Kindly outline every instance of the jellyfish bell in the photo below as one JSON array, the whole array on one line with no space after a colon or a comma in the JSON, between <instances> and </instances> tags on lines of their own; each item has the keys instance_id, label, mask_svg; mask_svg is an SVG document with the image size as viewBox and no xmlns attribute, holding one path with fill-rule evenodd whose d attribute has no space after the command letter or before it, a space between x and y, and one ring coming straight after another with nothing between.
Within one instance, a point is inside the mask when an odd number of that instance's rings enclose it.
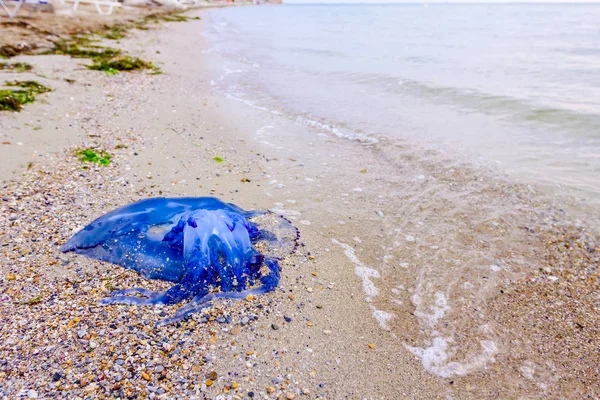
<instances>
[{"instance_id":1,"label":"jellyfish bell","mask_svg":"<svg viewBox=\"0 0 600 400\"><path fill-rule=\"evenodd\" d=\"M289 221L272 213L263 211L246 211L236 206L211 197L196 198L155 198L143 200L117 209L95 220L72 237L62 248L62 252L72 252L134 270L147 279L158 279L176 283L164 293L135 288L112 292L113 296L101 300L99 304L129 304L140 305L173 304L190 299L189 303L177 311L175 316L159 322L160 325L179 321L218 298L244 298L251 294L260 294L274 289L279 284L280 270L278 261L295 249L299 232ZM208 293L215 289L220 289L215 293Z\"/></svg>"}]
</instances>

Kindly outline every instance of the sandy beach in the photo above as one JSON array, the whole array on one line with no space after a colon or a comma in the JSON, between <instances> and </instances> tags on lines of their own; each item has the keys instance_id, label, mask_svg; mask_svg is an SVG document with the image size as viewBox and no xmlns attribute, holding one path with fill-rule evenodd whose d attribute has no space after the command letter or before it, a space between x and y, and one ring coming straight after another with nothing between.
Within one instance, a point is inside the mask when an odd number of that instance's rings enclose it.
<instances>
[{"instance_id":1,"label":"sandy beach","mask_svg":"<svg viewBox=\"0 0 600 400\"><path fill-rule=\"evenodd\" d=\"M597 398L600 394L599 250L594 232L529 186L508 183L494 177L483 190L474 183L488 179L487 173L447 159L447 164L397 144L351 142L292 121L278 114L254 108L212 91L206 39L198 33L206 28L202 19L183 22L160 22L150 30L132 30L118 42L104 39L99 43L151 62L163 73L143 71L110 75L83 67L92 61L60 55L18 55L8 61L32 64L32 71L1 71L3 81L34 80L52 89L18 112L0 111L0 319L0 398L276 398L365 399ZM171 285L147 280L123 268L58 251L68 238L96 217L120 206L146 197L214 196L247 209L269 209L288 218L300 231L300 246L282 261L282 279L277 290L245 301L225 300L177 325L154 329L155 322L174 313L179 306L138 307L96 305L113 290L140 287L163 291ZM88 148L111 154L109 166L82 162L75 153ZM462 306L449 308L441 283L454 279L462 285L452 295ZM429 206L427 217L416 220L410 215ZM184 15L204 17L206 10L194 10ZM472 260L464 269L457 260Z\"/></svg>"}]
</instances>

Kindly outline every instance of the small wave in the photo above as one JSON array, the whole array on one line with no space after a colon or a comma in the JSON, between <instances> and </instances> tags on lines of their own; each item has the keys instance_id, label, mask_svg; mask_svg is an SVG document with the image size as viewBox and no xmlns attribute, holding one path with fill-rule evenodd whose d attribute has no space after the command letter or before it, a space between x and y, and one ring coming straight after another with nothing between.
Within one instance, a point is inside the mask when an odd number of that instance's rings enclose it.
<instances>
[{"instance_id":1,"label":"small wave","mask_svg":"<svg viewBox=\"0 0 600 400\"><path fill-rule=\"evenodd\" d=\"M225 93L225 96L229 99L239 102L248 106L255 109L270 113L276 115L281 115L281 113L277 111L269 109L268 108L257 105L253 102L233 95L229 93Z\"/></svg>"},{"instance_id":2,"label":"small wave","mask_svg":"<svg viewBox=\"0 0 600 400\"><path fill-rule=\"evenodd\" d=\"M341 77L357 83L374 87L381 91L427 99L435 103L459 107L461 109L471 110L490 115L498 115L520 123L537 123L583 134L597 136L600 131L600 114L593 112L588 112L584 106L571 105L567 104L563 107L552 107L535 104L527 100L508 96L488 94L475 89L436 85L430 82L412 80L407 78L376 73L358 73L350 74L344 73Z\"/></svg>"},{"instance_id":3,"label":"small wave","mask_svg":"<svg viewBox=\"0 0 600 400\"><path fill-rule=\"evenodd\" d=\"M297 122L309 127L313 128L330 133L340 138L356 141L367 144L373 144L378 143L378 139L363 133L354 132L347 130L342 129L339 127L332 124L327 123L314 120L306 117L298 116L296 119Z\"/></svg>"}]
</instances>

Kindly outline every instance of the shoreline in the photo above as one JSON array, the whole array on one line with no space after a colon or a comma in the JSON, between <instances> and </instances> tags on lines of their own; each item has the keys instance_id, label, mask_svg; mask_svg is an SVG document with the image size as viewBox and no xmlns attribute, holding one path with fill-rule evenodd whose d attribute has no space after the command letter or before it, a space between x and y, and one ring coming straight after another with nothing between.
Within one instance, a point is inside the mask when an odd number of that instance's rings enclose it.
<instances>
[{"instance_id":1,"label":"shoreline","mask_svg":"<svg viewBox=\"0 0 600 400\"><path fill-rule=\"evenodd\" d=\"M533 233L497 216L502 227L495 231L483 223L473 227L493 243L508 240L532 246L533 255L517 246L510 250L539 264L541 268L523 268L515 283L500 287L508 296L490 295L482 305L496 312L496 323L511 334L485 333L500 338L493 362L485 363L465 377L441 378L424 370L423 361L404 347L423 348L436 337L430 331L428 315L437 311L424 295L422 304L410 299L420 292L407 290L386 331L371 314L390 307L387 286L398 283L354 275L357 269L370 267L385 277L388 266L381 251L402 261L416 245L427 262L444 260L419 233L420 227L408 218L410 210L397 211L396 194L383 191L383 198L376 195L381 186L403 187L402 177L380 183L381 178L394 176L397 167L378 162L379 150L367 149L244 106L210 91L210 74L195 58L199 52L185 52L190 48L207 48L203 38L196 34L205 22L194 21L183 24L164 24L161 31L132 32L121 44L129 53L154 61L166 74L156 76L123 73L113 76L78 68L79 61L60 56L22 57L41 69L56 90L46 96L46 103L29 104L20 114L2 114L0 124L24 142L22 147L2 146L16 172L3 186L0 222L2 250L2 334L0 380L8 397L33 389L40 397L53 392L60 398L93 393L100 397L141 393L150 397L233 396L320 398L362 397L381 398L480 398L520 396L543 397L567 391L584 394L585 387L599 378L592 374L569 378L538 376L543 370L536 355L548 351L571 362L577 357L554 353L561 340L543 337L549 347L537 350L536 328L521 330L527 313L543 313L547 304L556 304L561 292L551 290L554 278L578 300L586 301L578 289L598 286L570 259L563 261L553 249L536 254L552 234L557 242L574 235L568 226L561 232L550 223ZM95 304L112 287L125 288L142 285L152 289L165 288L160 282L145 281L121 268L58 253L58 246L86 222L120 205L149 196L215 196L246 208L275 209L299 227L304 247L284 261L280 288L253 301L227 302L215 306L205 324L200 313L180 325L157 330L149 327L164 313L171 314L177 307L100 307ZM568 321L570 348L593 363L593 355L583 340L596 340L592 308L577 317L584 329ZM76 147L95 147L113 154L109 167L84 166L71 154ZM462 326L483 317L461 309L448 312L471 350L478 345L477 327L461 331ZM522 201L522 190L517 187L507 199L533 216L544 212L549 221L556 215L552 207ZM584 238L566 241L569 257L583 260ZM556 329L562 309L572 314L571 304L552 308L557 314L545 329ZM449 184L457 182L451 171L441 171L436 179ZM407 220L401 233L388 240L398 218ZM362 291L371 279L381 291L379 297ZM530 360L531 380L519 370L522 359ZM411 282L413 273L434 274L424 268L406 271L406 282ZM254 313L257 319L242 327L239 320ZM217 322L224 314L232 317L232 324ZM541 393L535 379L543 379L547 386ZM564 262L563 266L545 270L543 265ZM543 299L532 309L529 300L533 297ZM503 186L490 195L507 196ZM410 168L426 168L416 159ZM395 239L403 245L388 251ZM215 155L226 160L221 164L212 160ZM475 243L477 238L466 237L465 243ZM16 167L33 160L30 168ZM463 240L457 235L457 254ZM357 165L370 166L364 174ZM526 347L509 341L530 342Z\"/></svg>"}]
</instances>

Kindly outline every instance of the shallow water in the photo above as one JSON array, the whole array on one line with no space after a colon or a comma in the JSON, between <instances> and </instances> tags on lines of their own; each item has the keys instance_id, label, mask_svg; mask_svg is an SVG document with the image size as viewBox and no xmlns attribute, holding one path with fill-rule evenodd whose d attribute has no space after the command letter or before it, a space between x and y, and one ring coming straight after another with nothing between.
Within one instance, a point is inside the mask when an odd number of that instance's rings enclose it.
<instances>
[{"instance_id":1,"label":"shallow water","mask_svg":"<svg viewBox=\"0 0 600 400\"><path fill-rule=\"evenodd\" d=\"M464 156L470 162L478 162L496 167L520 180L550 189L552 193L577 196L585 204L600 204L600 70L600 46L597 40L600 35L600 5L420 5L318 5L228 9L209 14L208 38L224 64L223 74L213 83L231 96L260 107L279 112L307 125L344 137L370 142L382 138L414 142Z\"/></svg>"},{"instance_id":2,"label":"shallow water","mask_svg":"<svg viewBox=\"0 0 600 400\"><path fill-rule=\"evenodd\" d=\"M336 229L324 220L312 222L331 232L327 244L348 259L348 272L362 284L365 300L375 320L406 350L422 360L424 369L441 377L463 376L486 368L509 350L504 344L512 327L494 326L486 312L486 303L505 286L540 268L539 251L544 242L542 232L554 224L572 226L577 222L552 204L555 197L588 223L595 222L600 204L600 73L591 67L600 62L599 28L600 6L590 5L396 5L392 6L292 6L225 9L207 13L208 60L213 64L212 88L231 99L306 127L305 149L293 149L299 154L314 152L314 158L305 158L302 173L311 176L299 192L285 191L305 205L276 205L277 211L298 222L309 219L311 205L331 214L328 219L338 219ZM256 140L278 151L298 140L274 119L256 133ZM345 149L338 142L320 139L337 136L348 141ZM326 200L310 202L311 196Z\"/></svg>"}]
</instances>

